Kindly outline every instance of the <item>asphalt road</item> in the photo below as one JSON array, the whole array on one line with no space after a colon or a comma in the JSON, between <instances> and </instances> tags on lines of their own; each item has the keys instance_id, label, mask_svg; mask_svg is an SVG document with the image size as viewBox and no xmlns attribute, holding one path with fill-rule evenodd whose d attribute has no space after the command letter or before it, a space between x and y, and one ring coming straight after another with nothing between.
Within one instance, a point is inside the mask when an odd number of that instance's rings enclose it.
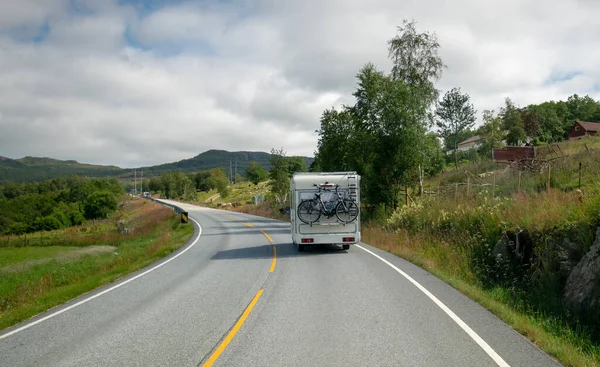
<instances>
[{"instance_id":1,"label":"asphalt road","mask_svg":"<svg viewBox=\"0 0 600 367\"><path fill-rule=\"evenodd\" d=\"M201 226L196 232L202 235L168 259L77 299L0 333L0 366L258 366L558 366L551 358L487 311L429 273L401 259L363 244L346 251L335 247L312 249L299 254L290 242L289 224L258 217L182 205Z\"/></svg>"}]
</instances>

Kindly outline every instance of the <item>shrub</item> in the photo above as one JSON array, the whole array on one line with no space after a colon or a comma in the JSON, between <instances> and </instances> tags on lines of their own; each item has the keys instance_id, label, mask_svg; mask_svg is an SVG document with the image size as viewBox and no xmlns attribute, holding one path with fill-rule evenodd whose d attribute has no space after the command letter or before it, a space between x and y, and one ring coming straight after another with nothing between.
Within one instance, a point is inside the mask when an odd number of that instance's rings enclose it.
<instances>
[{"instance_id":1,"label":"shrub","mask_svg":"<svg viewBox=\"0 0 600 367\"><path fill-rule=\"evenodd\" d=\"M109 192L103 191L99 191L91 194L87 197L84 203L84 212L85 218L90 219L97 219L106 217L110 213L117 209L118 202L115 196Z\"/></svg>"},{"instance_id":2,"label":"shrub","mask_svg":"<svg viewBox=\"0 0 600 367\"><path fill-rule=\"evenodd\" d=\"M69 217L72 225L82 225L85 220L85 218L83 214L78 210L77 210L69 213Z\"/></svg>"},{"instance_id":3,"label":"shrub","mask_svg":"<svg viewBox=\"0 0 600 367\"><path fill-rule=\"evenodd\" d=\"M60 221L53 215L48 215L50 216L38 217L34 222L33 227L34 227L36 231L49 231L57 229L60 229L62 226Z\"/></svg>"}]
</instances>

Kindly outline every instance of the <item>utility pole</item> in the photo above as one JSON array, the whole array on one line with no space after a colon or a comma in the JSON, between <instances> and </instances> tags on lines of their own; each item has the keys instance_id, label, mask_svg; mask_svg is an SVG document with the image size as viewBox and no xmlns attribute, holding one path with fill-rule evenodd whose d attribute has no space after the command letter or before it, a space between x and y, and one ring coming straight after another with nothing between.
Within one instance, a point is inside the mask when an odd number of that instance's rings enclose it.
<instances>
[{"instance_id":1,"label":"utility pole","mask_svg":"<svg viewBox=\"0 0 600 367\"><path fill-rule=\"evenodd\" d=\"M137 181L136 170L134 167L134 195L138 194L137 193Z\"/></svg>"},{"instance_id":2,"label":"utility pole","mask_svg":"<svg viewBox=\"0 0 600 367\"><path fill-rule=\"evenodd\" d=\"M141 171L141 192L143 195L143 168Z\"/></svg>"},{"instance_id":3,"label":"utility pole","mask_svg":"<svg viewBox=\"0 0 600 367\"><path fill-rule=\"evenodd\" d=\"M232 175L232 161L230 158L230 163L229 178L229 182L231 183L233 182Z\"/></svg>"},{"instance_id":4,"label":"utility pole","mask_svg":"<svg viewBox=\"0 0 600 367\"><path fill-rule=\"evenodd\" d=\"M237 177L237 155L236 158L235 164L234 177L234 183L236 183Z\"/></svg>"}]
</instances>

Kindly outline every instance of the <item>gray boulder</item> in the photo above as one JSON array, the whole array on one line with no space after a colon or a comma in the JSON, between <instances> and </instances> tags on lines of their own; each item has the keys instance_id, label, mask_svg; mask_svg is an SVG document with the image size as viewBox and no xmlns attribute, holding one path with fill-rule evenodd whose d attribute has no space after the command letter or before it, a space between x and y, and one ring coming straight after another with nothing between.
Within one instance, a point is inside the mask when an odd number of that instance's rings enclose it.
<instances>
[{"instance_id":1,"label":"gray boulder","mask_svg":"<svg viewBox=\"0 0 600 367\"><path fill-rule=\"evenodd\" d=\"M583 257L581 246L572 242L568 237L551 242L548 246L542 253L539 260L541 266L544 270L559 274L562 279L566 279L571 273L574 268Z\"/></svg>"},{"instance_id":2,"label":"gray boulder","mask_svg":"<svg viewBox=\"0 0 600 367\"><path fill-rule=\"evenodd\" d=\"M600 313L600 229L597 229L595 240L590 250L573 269L568 278L564 292L564 301L567 307L579 314L585 316L597 317Z\"/></svg>"},{"instance_id":3,"label":"gray boulder","mask_svg":"<svg viewBox=\"0 0 600 367\"><path fill-rule=\"evenodd\" d=\"M501 239L497 242L492 251L492 253L497 262L509 262L520 265L529 265L532 263L534 255L533 248L533 241L530 234L527 229L519 230L514 229L503 232Z\"/></svg>"}]
</instances>

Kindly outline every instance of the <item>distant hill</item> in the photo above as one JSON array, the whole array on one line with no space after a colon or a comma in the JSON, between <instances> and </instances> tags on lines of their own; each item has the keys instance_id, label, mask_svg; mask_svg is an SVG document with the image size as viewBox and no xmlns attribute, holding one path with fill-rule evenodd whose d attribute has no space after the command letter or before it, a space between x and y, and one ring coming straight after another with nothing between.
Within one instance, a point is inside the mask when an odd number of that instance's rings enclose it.
<instances>
[{"instance_id":1,"label":"distant hill","mask_svg":"<svg viewBox=\"0 0 600 367\"><path fill-rule=\"evenodd\" d=\"M270 160L271 154L263 152L250 152L246 151L234 152L230 152L222 150L210 150L189 159L185 159L177 162L147 167L143 167L144 175L148 174L148 176L159 174L163 172L176 170L183 171L193 171L206 170L219 167L224 167L228 173L230 168L233 171L245 176L245 169L249 166L250 162L255 161L262 165L266 169L271 169ZM308 168L315 158L303 157Z\"/></svg>"},{"instance_id":2,"label":"distant hill","mask_svg":"<svg viewBox=\"0 0 600 367\"><path fill-rule=\"evenodd\" d=\"M80 163L74 160L60 160L44 157L26 157L18 159L12 159L0 156L0 184L8 181L17 182L30 182L61 177L67 177L71 175L77 175L85 177L107 177L134 178L133 169L125 169L115 166L108 166ZM232 170L236 172L236 160L237 162L237 173L243 175L250 162L255 161L261 164L266 169L270 168L270 153L260 152L230 152L222 150L209 150L194 157L176 162L152 166L137 168L143 170L144 177L150 177L169 171L178 171L191 172L210 169L222 166L229 173L230 163ZM315 158L303 157L308 168Z\"/></svg>"},{"instance_id":3,"label":"distant hill","mask_svg":"<svg viewBox=\"0 0 600 367\"><path fill-rule=\"evenodd\" d=\"M12 159L0 156L0 184L8 181L17 182L30 182L61 177L67 177L71 175L78 175L86 177L113 177L122 174L124 170L115 166L109 166L86 164L71 160L64 161L45 157L32 157L28 156L20 159Z\"/></svg>"}]
</instances>

